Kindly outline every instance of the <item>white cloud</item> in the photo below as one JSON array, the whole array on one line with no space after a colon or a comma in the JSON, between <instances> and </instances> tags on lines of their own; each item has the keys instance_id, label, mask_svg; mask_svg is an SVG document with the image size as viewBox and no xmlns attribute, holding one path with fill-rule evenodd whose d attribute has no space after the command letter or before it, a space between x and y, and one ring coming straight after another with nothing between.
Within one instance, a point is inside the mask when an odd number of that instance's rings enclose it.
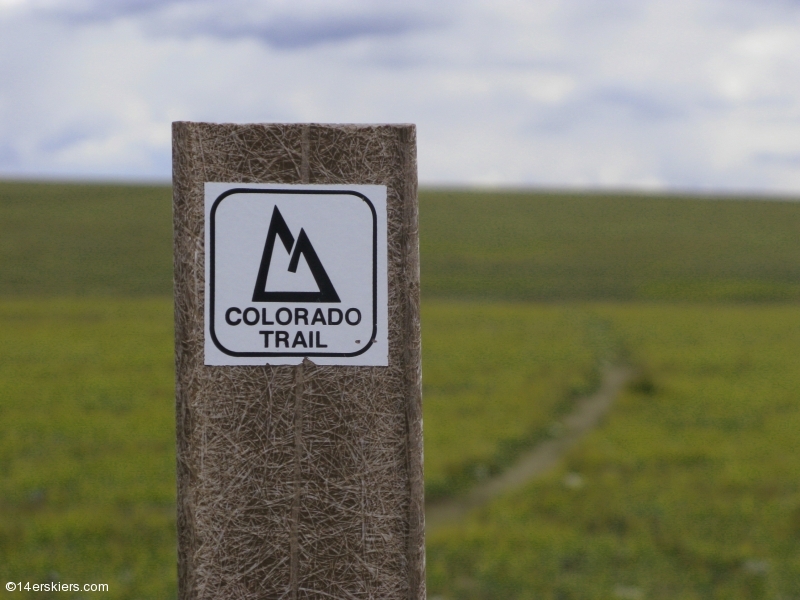
<instances>
[{"instance_id":1,"label":"white cloud","mask_svg":"<svg viewBox=\"0 0 800 600\"><path fill-rule=\"evenodd\" d=\"M701 0L541 0L409 2L392 4L376 0L270 2L186 0L172 1L0 0L0 172L9 175L53 175L169 178L170 168L170 122L177 119L250 122L417 122L421 180L428 183L679 188L800 192L800 5L789 1Z\"/></svg>"}]
</instances>

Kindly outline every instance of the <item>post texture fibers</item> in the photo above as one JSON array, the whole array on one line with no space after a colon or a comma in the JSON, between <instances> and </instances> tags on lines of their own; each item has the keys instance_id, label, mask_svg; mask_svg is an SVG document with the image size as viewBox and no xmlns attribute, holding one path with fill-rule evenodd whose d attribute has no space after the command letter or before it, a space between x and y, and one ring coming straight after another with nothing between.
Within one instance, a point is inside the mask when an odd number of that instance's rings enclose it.
<instances>
[{"instance_id":1,"label":"post texture fibers","mask_svg":"<svg viewBox=\"0 0 800 600\"><path fill-rule=\"evenodd\" d=\"M415 126L411 125L244 125L177 122L173 128L174 257L179 569L180 599L425 599L419 298L419 269ZM307 359L300 366L204 366L204 182L359 184L386 184L388 193L389 367L318 366Z\"/></svg>"}]
</instances>

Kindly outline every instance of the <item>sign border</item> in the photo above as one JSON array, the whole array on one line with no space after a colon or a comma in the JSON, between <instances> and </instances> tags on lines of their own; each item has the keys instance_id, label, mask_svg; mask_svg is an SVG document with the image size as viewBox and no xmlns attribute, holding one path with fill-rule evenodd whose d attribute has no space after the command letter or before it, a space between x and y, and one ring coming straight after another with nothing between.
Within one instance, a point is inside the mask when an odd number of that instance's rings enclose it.
<instances>
[{"instance_id":1,"label":"sign border","mask_svg":"<svg viewBox=\"0 0 800 600\"><path fill-rule=\"evenodd\" d=\"M359 192L351 190L316 190L312 189L254 188L238 187L227 190L218 196L211 207L209 217L209 256L210 260L209 271L209 333L215 346L226 355L237 357L353 357L361 355L371 348L376 339L377 330L377 214L374 206L367 196ZM358 197L366 203L371 212L373 221L372 242L372 322L373 326L371 336L364 347L354 352L345 353L323 352L239 352L227 349L218 340L215 329L215 214L220 203L226 198L237 193L286 194L313 195L349 195Z\"/></svg>"}]
</instances>

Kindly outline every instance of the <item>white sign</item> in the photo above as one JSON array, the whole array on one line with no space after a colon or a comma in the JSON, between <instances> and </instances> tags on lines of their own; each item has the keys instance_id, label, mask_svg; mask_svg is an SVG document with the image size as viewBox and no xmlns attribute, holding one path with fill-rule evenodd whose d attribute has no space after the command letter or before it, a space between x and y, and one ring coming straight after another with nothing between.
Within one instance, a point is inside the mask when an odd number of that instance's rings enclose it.
<instances>
[{"instance_id":1,"label":"white sign","mask_svg":"<svg viewBox=\"0 0 800 600\"><path fill-rule=\"evenodd\" d=\"M388 365L388 311L386 186L369 185L309 185L205 183L205 365L296 365L306 357L320 365Z\"/></svg>"}]
</instances>

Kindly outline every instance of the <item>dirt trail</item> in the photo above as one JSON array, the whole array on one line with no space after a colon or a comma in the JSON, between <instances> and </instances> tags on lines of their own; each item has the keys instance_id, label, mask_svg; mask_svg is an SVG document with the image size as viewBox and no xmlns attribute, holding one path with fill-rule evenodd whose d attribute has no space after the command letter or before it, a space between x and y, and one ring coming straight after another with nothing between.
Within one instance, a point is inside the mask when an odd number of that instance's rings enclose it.
<instances>
[{"instance_id":1,"label":"dirt trail","mask_svg":"<svg viewBox=\"0 0 800 600\"><path fill-rule=\"evenodd\" d=\"M515 489L547 471L582 437L596 426L602 417L609 409L622 388L632 375L631 369L627 367L613 367L605 373L600 389L593 395L578 400L572 412L561 421L564 428L559 437L540 443L518 458L516 463L502 473L474 486L467 494L454 498L426 504L426 531L429 533L444 525L458 521L466 515L469 511L486 503L499 495Z\"/></svg>"}]
</instances>

